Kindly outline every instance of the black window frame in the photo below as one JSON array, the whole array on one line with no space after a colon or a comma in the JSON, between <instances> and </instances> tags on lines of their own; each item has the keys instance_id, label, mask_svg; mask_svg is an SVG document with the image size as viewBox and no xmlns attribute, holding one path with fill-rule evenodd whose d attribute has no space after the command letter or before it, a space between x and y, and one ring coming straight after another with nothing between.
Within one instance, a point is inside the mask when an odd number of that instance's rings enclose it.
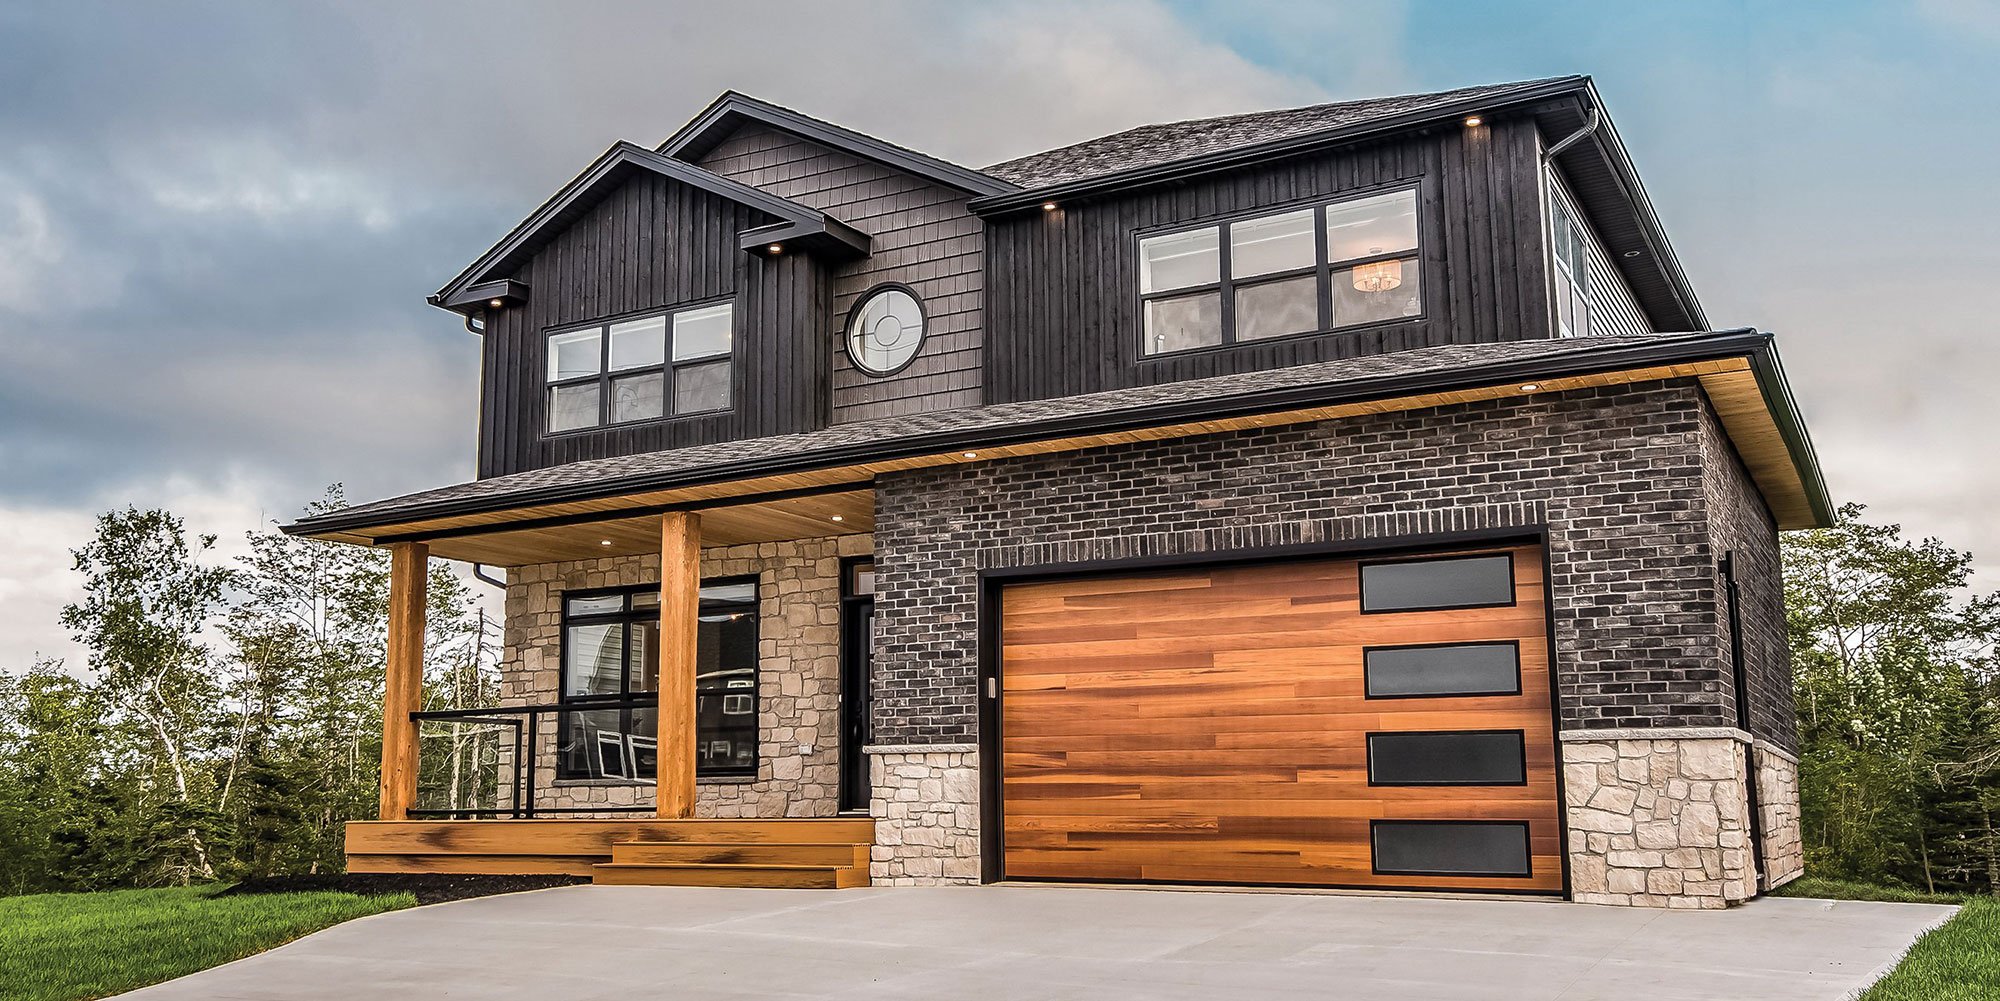
<instances>
[{"instance_id":1,"label":"black window frame","mask_svg":"<svg viewBox=\"0 0 2000 1001\"><path fill-rule=\"evenodd\" d=\"M1134 232L1135 279L1143 263L1145 241L1215 228L1218 239L1218 281L1158 291L1146 291L1142 280L1135 280L1138 357L1141 362L1302 338L1366 330L1377 326L1427 320L1431 296L1425 282L1429 270L1422 261L1427 239L1421 182L1414 180L1359 191L1272 206L1191 223L1178 223ZM1406 250L1330 261L1326 212L1329 207L1406 192L1412 196L1417 244ZM1412 315L1333 325L1333 273L1337 271L1392 261L1416 264L1418 312ZM1314 264L1242 278L1232 278L1231 227L1303 211L1310 211L1314 230ZM1306 277L1315 277L1317 314L1315 329L1246 340L1238 338L1235 320L1236 291ZM1146 312L1148 303L1211 293L1218 294L1219 343L1172 350L1149 351Z\"/></svg>"},{"instance_id":2,"label":"black window frame","mask_svg":"<svg viewBox=\"0 0 2000 1001\"><path fill-rule=\"evenodd\" d=\"M1362 653L1364 700L1458 698L1506 697L1522 695L1523 673L1520 639L1501 639L1497 640L1475 640L1406 644L1386 644L1363 646ZM1394 694L1375 694L1371 684L1369 657L1373 652L1474 647L1504 647L1513 649L1513 687L1509 690L1434 692Z\"/></svg>"},{"instance_id":3,"label":"black window frame","mask_svg":"<svg viewBox=\"0 0 2000 1001\"><path fill-rule=\"evenodd\" d=\"M879 283L864 291L849 309L840 331L843 352L852 368L871 379L885 379L898 375L915 363L921 355L931 332L930 311L923 297L914 287L902 282L890 281ZM877 298L890 292L900 292L908 296L916 306L919 322L917 343L909 358L890 368L878 370L863 363L854 350L853 337L853 326L865 308Z\"/></svg>"},{"instance_id":4,"label":"black window frame","mask_svg":"<svg viewBox=\"0 0 2000 1001\"><path fill-rule=\"evenodd\" d=\"M1518 606L1520 585L1517 574L1518 570L1512 549L1492 551L1449 554L1360 561L1356 568L1357 604L1361 615L1406 614L1417 614L1486 608ZM1369 567L1402 564L1446 562L1494 558L1503 557L1507 562L1507 575L1509 583L1506 600L1448 605L1370 609L1367 602L1366 571Z\"/></svg>"},{"instance_id":5,"label":"black window frame","mask_svg":"<svg viewBox=\"0 0 2000 1001\"><path fill-rule=\"evenodd\" d=\"M620 711L620 732L631 733L633 708L622 705L649 693L632 691L631 642L621 644L620 693L572 695L568 692L570 630L575 625L628 624L649 620L657 621L661 610L657 604L634 608L633 595L659 594L659 583L559 591L559 641L556 701L565 711L558 713L555 777L556 782L623 782L629 784L652 784L648 776L610 777L572 774L561 748L568 746L572 716L599 706ZM753 588L750 599L700 607L698 615L711 607L740 608L752 615L761 640L763 583L757 574L701 579L700 589L747 585ZM757 735L748 764L719 767L701 765L697 752L696 779L756 776L762 759L762 724L754 724ZM571 600L613 597L622 597L622 609L612 612L571 614ZM752 717L762 715L761 654L751 664ZM697 686L696 739L700 741L699 710L701 696Z\"/></svg>"},{"instance_id":6,"label":"black window frame","mask_svg":"<svg viewBox=\"0 0 2000 1001\"><path fill-rule=\"evenodd\" d=\"M736 382L739 335L735 297L731 295L579 323L548 327L543 330L541 368L542 436L558 437L618 428L636 427L733 412L739 389ZM730 343L729 350L687 359L674 358L674 317L724 305L730 306ZM610 370L611 327L660 317L664 323L662 364ZM727 363L728 400L724 406L693 411L675 412L675 374L682 369L715 364ZM596 331L599 345L598 370L591 375L551 380L548 369L553 338L585 331ZM613 385L616 380L655 374L661 377L661 416L622 421L612 421ZM556 389L595 385L598 393L598 416L595 424L559 430L550 429L549 422L554 412L552 401Z\"/></svg>"},{"instance_id":7,"label":"black window frame","mask_svg":"<svg viewBox=\"0 0 2000 1001\"><path fill-rule=\"evenodd\" d=\"M1442 877L1480 879L1527 879L1534 877L1533 836L1532 825L1526 820L1474 820L1387 818L1372 818L1369 822L1369 839L1371 872L1376 875ZM1385 826L1447 825L1462 826L1509 826L1521 829L1523 847L1521 872L1479 872L1464 870L1440 870L1384 869L1380 863L1378 828Z\"/></svg>"},{"instance_id":8,"label":"black window frame","mask_svg":"<svg viewBox=\"0 0 2000 1001\"><path fill-rule=\"evenodd\" d=\"M1389 788L1410 787L1521 787L1528 784L1529 772L1526 760L1526 731L1520 728L1495 728L1491 729L1466 729L1403 731L1369 731L1364 734L1364 772L1367 786ZM1476 736L1513 735L1520 750L1519 771L1520 779L1511 781L1378 781L1375 772L1375 740L1379 737L1409 738L1414 737Z\"/></svg>"}]
</instances>

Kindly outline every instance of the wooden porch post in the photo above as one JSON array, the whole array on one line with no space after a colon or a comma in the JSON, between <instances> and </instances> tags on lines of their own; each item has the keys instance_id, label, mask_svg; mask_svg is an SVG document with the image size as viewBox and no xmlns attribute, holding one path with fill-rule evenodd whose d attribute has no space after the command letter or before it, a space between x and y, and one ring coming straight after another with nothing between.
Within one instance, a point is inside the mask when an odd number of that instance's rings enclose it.
<instances>
[{"instance_id":1,"label":"wooden porch post","mask_svg":"<svg viewBox=\"0 0 2000 1001\"><path fill-rule=\"evenodd\" d=\"M388 625L379 806L379 820L405 820L415 801L418 763L417 726L408 715L420 709L427 596L428 545L418 542L392 544L388 602Z\"/></svg>"},{"instance_id":2,"label":"wooden porch post","mask_svg":"<svg viewBox=\"0 0 2000 1001\"><path fill-rule=\"evenodd\" d=\"M659 819L691 818L695 800L696 722L696 646L698 630L701 543L699 514L687 512L670 512L663 515L661 560L656 801Z\"/></svg>"}]
</instances>

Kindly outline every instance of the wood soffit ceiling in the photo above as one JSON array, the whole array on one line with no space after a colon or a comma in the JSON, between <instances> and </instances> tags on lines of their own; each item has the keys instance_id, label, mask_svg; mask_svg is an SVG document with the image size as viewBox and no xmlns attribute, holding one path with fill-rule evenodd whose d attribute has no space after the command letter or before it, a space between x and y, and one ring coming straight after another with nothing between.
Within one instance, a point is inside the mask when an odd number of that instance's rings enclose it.
<instances>
[{"instance_id":1,"label":"wood soffit ceiling","mask_svg":"<svg viewBox=\"0 0 2000 1001\"><path fill-rule=\"evenodd\" d=\"M883 460L718 483L405 522L359 531L318 533L315 538L376 546L397 540L427 540L434 556L504 567L559 561L659 552L660 508L676 507L701 511L703 545L715 546L872 532L873 528L873 478L881 473L1257 428L1677 378L1696 378L1707 392L1733 444L1773 510L1780 529L1810 527L1816 522L1807 488L1747 359L1724 358L1544 379L1534 383L1498 385L1082 435Z\"/></svg>"}]
</instances>

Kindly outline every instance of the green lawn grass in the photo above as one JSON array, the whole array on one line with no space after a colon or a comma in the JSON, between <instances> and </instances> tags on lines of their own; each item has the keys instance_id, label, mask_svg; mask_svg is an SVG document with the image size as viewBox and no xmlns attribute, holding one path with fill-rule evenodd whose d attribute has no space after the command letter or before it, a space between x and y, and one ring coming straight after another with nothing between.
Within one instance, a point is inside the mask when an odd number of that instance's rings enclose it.
<instances>
[{"instance_id":1,"label":"green lawn grass","mask_svg":"<svg viewBox=\"0 0 2000 1001\"><path fill-rule=\"evenodd\" d=\"M214 897L219 886L0 897L0 999L7 1001L84 1001L146 986L235 960L351 918L414 905L415 899L405 894L366 897L330 892Z\"/></svg>"},{"instance_id":2,"label":"green lawn grass","mask_svg":"<svg viewBox=\"0 0 2000 1001\"><path fill-rule=\"evenodd\" d=\"M1964 895L1944 893L1929 893L1909 888L1882 886L1865 883L1805 876L1787 884L1772 892L1774 896L1866 901L1957 904L1964 901Z\"/></svg>"},{"instance_id":3,"label":"green lawn grass","mask_svg":"<svg viewBox=\"0 0 2000 1001\"><path fill-rule=\"evenodd\" d=\"M1989 1001L2000 996L2000 900L1987 895L1968 897L1805 876L1774 892L1779 896L1912 903L1962 904L1960 911L1943 925L1919 938L1899 966L1861 996L1860 1001Z\"/></svg>"}]
</instances>

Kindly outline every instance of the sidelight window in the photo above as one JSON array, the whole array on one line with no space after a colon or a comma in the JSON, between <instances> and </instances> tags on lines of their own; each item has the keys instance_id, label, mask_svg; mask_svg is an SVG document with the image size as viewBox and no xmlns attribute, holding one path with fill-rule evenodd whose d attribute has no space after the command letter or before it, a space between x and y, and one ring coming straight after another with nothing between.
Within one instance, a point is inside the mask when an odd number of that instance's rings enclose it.
<instances>
[{"instance_id":1,"label":"sidelight window","mask_svg":"<svg viewBox=\"0 0 2000 1001\"><path fill-rule=\"evenodd\" d=\"M1418 316L1422 311L1416 190L1406 189L1143 237L1138 244L1144 355L1156 355L1319 332Z\"/></svg>"},{"instance_id":2,"label":"sidelight window","mask_svg":"<svg viewBox=\"0 0 2000 1001\"><path fill-rule=\"evenodd\" d=\"M1361 609L1363 613L1455 609L1511 605L1515 602L1511 554L1457 556L1379 563L1363 563L1360 568Z\"/></svg>"},{"instance_id":3,"label":"sidelight window","mask_svg":"<svg viewBox=\"0 0 2000 1001\"><path fill-rule=\"evenodd\" d=\"M553 433L727 410L731 405L733 337L733 304L724 302L549 334L546 343L546 428Z\"/></svg>"},{"instance_id":4,"label":"sidelight window","mask_svg":"<svg viewBox=\"0 0 2000 1001\"><path fill-rule=\"evenodd\" d=\"M1520 785L1526 783L1524 733L1519 730L1495 731L1407 732L1373 732L1366 735L1366 753L1369 785L1375 786L1458 785Z\"/></svg>"},{"instance_id":5,"label":"sidelight window","mask_svg":"<svg viewBox=\"0 0 2000 1001\"><path fill-rule=\"evenodd\" d=\"M658 693L659 590L656 584L642 588L564 595L560 698L563 707L558 734L558 779L619 778L649 781L657 774L657 709L623 704ZM696 661L697 775L755 775L757 762L758 610L756 578L705 582L700 590Z\"/></svg>"},{"instance_id":6,"label":"sidelight window","mask_svg":"<svg viewBox=\"0 0 2000 1001\"><path fill-rule=\"evenodd\" d=\"M1370 825L1373 871L1378 874L1452 876L1525 877L1532 876L1528 823L1515 821L1374 820Z\"/></svg>"}]
</instances>

